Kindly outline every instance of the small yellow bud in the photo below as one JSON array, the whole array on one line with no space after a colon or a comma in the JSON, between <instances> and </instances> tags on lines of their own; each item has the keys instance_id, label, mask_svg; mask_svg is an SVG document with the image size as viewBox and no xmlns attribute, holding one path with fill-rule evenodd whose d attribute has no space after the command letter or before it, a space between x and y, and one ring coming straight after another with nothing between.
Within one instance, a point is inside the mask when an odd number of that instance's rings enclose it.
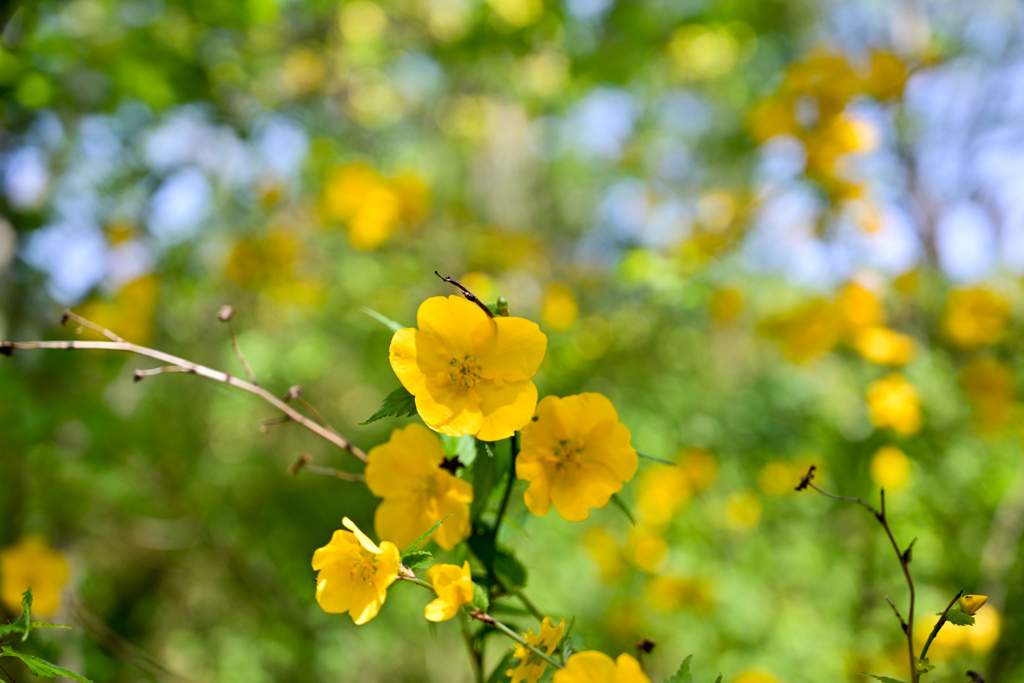
<instances>
[{"instance_id":1,"label":"small yellow bud","mask_svg":"<svg viewBox=\"0 0 1024 683\"><path fill-rule=\"evenodd\" d=\"M988 601L988 596L980 595L964 595L961 599L961 606L964 612L969 615L973 615Z\"/></svg>"}]
</instances>

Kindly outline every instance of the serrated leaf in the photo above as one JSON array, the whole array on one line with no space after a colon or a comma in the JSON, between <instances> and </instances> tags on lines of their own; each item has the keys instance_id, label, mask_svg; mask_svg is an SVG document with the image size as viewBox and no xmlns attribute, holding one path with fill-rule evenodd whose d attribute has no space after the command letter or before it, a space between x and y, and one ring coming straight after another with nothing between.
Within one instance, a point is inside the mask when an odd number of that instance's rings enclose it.
<instances>
[{"instance_id":1,"label":"serrated leaf","mask_svg":"<svg viewBox=\"0 0 1024 683\"><path fill-rule=\"evenodd\" d=\"M409 326L404 326L392 320L372 309L364 307L359 310L365 314L383 324L394 332L404 329Z\"/></svg>"},{"instance_id":2,"label":"serrated leaf","mask_svg":"<svg viewBox=\"0 0 1024 683\"><path fill-rule=\"evenodd\" d=\"M49 678L53 678L59 676L84 683L93 683L92 681L74 672L37 657L12 650L8 647L2 647L0 650L0 657L8 656L17 658L25 663L33 675Z\"/></svg>"},{"instance_id":3,"label":"serrated leaf","mask_svg":"<svg viewBox=\"0 0 1024 683\"><path fill-rule=\"evenodd\" d=\"M890 677L878 675L873 674L865 672L861 672L860 675L874 678L877 680L882 681L882 683L904 683L904 682Z\"/></svg>"},{"instance_id":4,"label":"serrated leaf","mask_svg":"<svg viewBox=\"0 0 1024 683\"><path fill-rule=\"evenodd\" d=\"M500 661L487 679L487 683L500 683L507 680L507 672L511 666L514 655L514 651L511 648Z\"/></svg>"},{"instance_id":5,"label":"serrated leaf","mask_svg":"<svg viewBox=\"0 0 1024 683\"><path fill-rule=\"evenodd\" d=\"M423 534L405 549L402 554L403 558L407 556L414 551L434 533L446 519L452 515L449 515L434 523L434 525Z\"/></svg>"},{"instance_id":6,"label":"serrated leaf","mask_svg":"<svg viewBox=\"0 0 1024 683\"><path fill-rule=\"evenodd\" d=\"M369 418L358 424L363 425L367 425L387 417L405 417L417 414L415 403L415 398L406 390L404 386L401 386L389 394L383 401L380 409Z\"/></svg>"},{"instance_id":7,"label":"serrated leaf","mask_svg":"<svg viewBox=\"0 0 1024 683\"><path fill-rule=\"evenodd\" d=\"M690 665L693 655L689 655L684 659L676 673L665 681L664 683L692 683L692 676L690 672Z\"/></svg>"},{"instance_id":8,"label":"serrated leaf","mask_svg":"<svg viewBox=\"0 0 1024 683\"><path fill-rule=\"evenodd\" d=\"M628 506L618 493L616 493L611 496L611 502L624 513L634 527L637 527L637 522L632 512Z\"/></svg>"},{"instance_id":9,"label":"serrated leaf","mask_svg":"<svg viewBox=\"0 0 1024 683\"><path fill-rule=\"evenodd\" d=\"M638 457L656 462L658 463L675 466L678 464L672 461L647 454L637 451Z\"/></svg>"},{"instance_id":10,"label":"serrated leaf","mask_svg":"<svg viewBox=\"0 0 1024 683\"><path fill-rule=\"evenodd\" d=\"M401 562L406 567L413 570L431 567L435 563L432 554L428 551L413 551L403 556Z\"/></svg>"},{"instance_id":11,"label":"serrated leaf","mask_svg":"<svg viewBox=\"0 0 1024 683\"><path fill-rule=\"evenodd\" d=\"M493 447L485 442L475 441L476 455L473 470L473 498L470 509L470 520L476 520L484 508L500 476L495 467L495 453Z\"/></svg>"},{"instance_id":12,"label":"serrated leaf","mask_svg":"<svg viewBox=\"0 0 1024 683\"><path fill-rule=\"evenodd\" d=\"M958 605L946 612L946 618L949 623L959 626L970 626L975 624L975 617L964 612ZM941 612L937 614L941 617Z\"/></svg>"},{"instance_id":13,"label":"serrated leaf","mask_svg":"<svg viewBox=\"0 0 1024 683\"><path fill-rule=\"evenodd\" d=\"M474 437L468 434L458 437L453 437L442 434L440 436L446 457L458 457L459 462L463 465L467 467L471 466L475 461L477 454Z\"/></svg>"},{"instance_id":14,"label":"serrated leaf","mask_svg":"<svg viewBox=\"0 0 1024 683\"><path fill-rule=\"evenodd\" d=\"M505 581L510 588L522 588L526 585L527 577L527 572L525 568L522 564L512 553L501 548L496 548L495 552L493 568L496 573Z\"/></svg>"},{"instance_id":15,"label":"serrated leaf","mask_svg":"<svg viewBox=\"0 0 1024 683\"><path fill-rule=\"evenodd\" d=\"M31 607L33 600L31 588L27 588L23 594L21 603L23 609L23 613L20 619L18 620L24 624L23 630L22 641L23 643L27 639L31 630Z\"/></svg>"},{"instance_id":16,"label":"serrated leaf","mask_svg":"<svg viewBox=\"0 0 1024 683\"><path fill-rule=\"evenodd\" d=\"M484 612L488 611L490 607L490 601L487 591L480 585L474 582L473 587L474 596L471 604L476 608Z\"/></svg>"}]
</instances>

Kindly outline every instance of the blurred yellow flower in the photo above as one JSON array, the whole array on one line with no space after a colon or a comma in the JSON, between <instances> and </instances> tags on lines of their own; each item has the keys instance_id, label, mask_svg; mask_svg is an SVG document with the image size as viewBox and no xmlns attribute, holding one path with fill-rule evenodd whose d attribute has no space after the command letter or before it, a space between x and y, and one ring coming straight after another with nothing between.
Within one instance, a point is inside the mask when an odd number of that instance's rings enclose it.
<instances>
[{"instance_id":1,"label":"blurred yellow flower","mask_svg":"<svg viewBox=\"0 0 1024 683\"><path fill-rule=\"evenodd\" d=\"M591 527L584 536L584 543L598 567L601 578L605 583L616 584L622 576L625 568L622 556L617 543L611 535L602 527Z\"/></svg>"},{"instance_id":2,"label":"blurred yellow flower","mask_svg":"<svg viewBox=\"0 0 1024 683\"><path fill-rule=\"evenodd\" d=\"M644 469L639 475L636 487L636 507L639 518L646 525L658 526L668 524L676 513L687 506L691 497L692 486L687 471L680 465L655 464Z\"/></svg>"},{"instance_id":3,"label":"blurred yellow flower","mask_svg":"<svg viewBox=\"0 0 1024 683\"><path fill-rule=\"evenodd\" d=\"M903 91L908 75L907 67L901 59L892 52L884 51L876 51L871 54L870 65L870 71L864 82L863 91L881 101L892 99L899 96Z\"/></svg>"},{"instance_id":4,"label":"blurred yellow flower","mask_svg":"<svg viewBox=\"0 0 1024 683\"><path fill-rule=\"evenodd\" d=\"M443 447L437 435L419 424L411 424L393 432L389 441L370 450L365 471L366 485L373 494L384 499L375 512L375 527L379 537L393 542L401 548L405 548L440 520L445 520L432 537L443 549L450 550L470 534L469 506L473 496L472 485L441 467L445 457Z\"/></svg>"},{"instance_id":5,"label":"blurred yellow flower","mask_svg":"<svg viewBox=\"0 0 1024 683\"><path fill-rule=\"evenodd\" d=\"M349 518L345 517L342 525L350 531L335 531L329 544L314 551L312 566L317 572L316 600L325 612L332 613L349 612L355 624L360 625L375 617L385 601L387 588L397 579L400 564L398 548L390 542L384 540L378 548Z\"/></svg>"},{"instance_id":6,"label":"blurred yellow flower","mask_svg":"<svg viewBox=\"0 0 1024 683\"><path fill-rule=\"evenodd\" d=\"M920 400L914 386L899 373L893 373L873 383L868 388L866 396L871 421L878 427L888 427L900 434L909 435L917 433L921 426Z\"/></svg>"},{"instance_id":7,"label":"blurred yellow flower","mask_svg":"<svg viewBox=\"0 0 1024 683\"><path fill-rule=\"evenodd\" d=\"M987 602L989 596L979 595L963 595L960 600L961 606L964 612L970 615L975 615L978 610Z\"/></svg>"},{"instance_id":8,"label":"blurred yellow flower","mask_svg":"<svg viewBox=\"0 0 1024 683\"><path fill-rule=\"evenodd\" d=\"M948 659L958 652L966 649L979 653L989 652L998 640L1001 630L1001 614L990 605L986 609L978 611L975 615L975 622L973 626L957 626L947 622L937 634L929 651L929 659ZM922 620L916 623L914 637L916 647L920 650L934 626L934 621L928 622Z\"/></svg>"},{"instance_id":9,"label":"blurred yellow flower","mask_svg":"<svg viewBox=\"0 0 1024 683\"><path fill-rule=\"evenodd\" d=\"M758 525L763 506L759 495L753 491L743 489L732 493L727 498L725 512L725 523L727 527L735 531L744 532L751 531Z\"/></svg>"},{"instance_id":10,"label":"blurred yellow flower","mask_svg":"<svg viewBox=\"0 0 1024 683\"><path fill-rule=\"evenodd\" d=\"M552 504L563 518L570 521L581 521L589 518L590 508L602 507L635 474L639 458L630 444L630 432L619 420L618 414L610 401L599 393L584 393L563 398L548 396L538 404L535 419L522 428L522 449L516 461L516 476L531 483L525 494L525 503L532 513L542 516L548 513Z\"/></svg>"},{"instance_id":11,"label":"blurred yellow flower","mask_svg":"<svg viewBox=\"0 0 1024 683\"><path fill-rule=\"evenodd\" d=\"M553 683L651 683L636 659L627 654L622 654L614 661L606 654L596 651L584 651L572 655L564 668L557 671L554 676Z\"/></svg>"},{"instance_id":12,"label":"blurred yellow flower","mask_svg":"<svg viewBox=\"0 0 1024 683\"><path fill-rule=\"evenodd\" d=\"M505 674L511 677L511 683L520 683L525 680L529 683L537 683L549 665L535 653L523 645L516 645L514 649L513 657L520 660L518 665L513 669L509 669ZM561 640L565 627L564 617L557 626L552 626L550 617L545 617L542 622L539 634L535 635L532 629L522 635L529 644L550 656L555 650Z\"/></svg>"},{"instance_id":13,"label":"blurred yellow flower","mask_svg":"<svg viewBox=\"0 0 1024 683\"><path fill-rule=\"evenodd\" d=\"M569 329L577 320L579 311L575 296L570 288L564 284L556 283L549 286L544 297L541 313L541 320L547 328L556 331L563 331Z\"/></svg>"},{"instance_id":14,"label":"blurred yellow flower","mask_svg":"<svg viewBox=\"0 0 1024 683\"><path fill-rule=\"evenodd\" d=\"M763 466L758 475L758 487L766 496L779 497L793 492L802 475L806 473L806 469L792 463L780 461L772 461Z\"/></svg>"},{"instance_id":15,"label":"blurred yellow flower","mask_svg":"<svg viewBox=\"0 0 1024 683\"><path fill-rule=\"evenodd\" d=\"M952 343L963 349L970 350L994 344L1001 340L1005 333L1010 311L1008 302L995 292L981 287L966 289L952 291L948 298L942 322L943 330Z\"/></svg>"},{"instance_id":16,"label":"blurred yellow flower","mask_svg":"<svg viewBox=\"0 0 1024 683\"><path fill-rule=\"evenodd\" d=\"M646 585L644 594L647 604L654 609L666 613L682 610L699 614L706 614L714 608L714 598L711 585L703 579L660 576L654 576Z\"/></svg>"},{"instance_id":17,"label":"blurred yellow flower","mask_svg":"<svg viewBox=\"0 0 1024 683\"><path fill-rule=\"evenodd\" d=\"M640 570L650 574L656 573L664 567L668 559L668 545L663 535L649 526L641 525L630 530L625 549L625 555L628 561Z\"/></svg>"},{"instance_id":18,"label":"blurred yellow flower","mask_svg":"<svg viewBox=\"0 0 1024 683\"><path fill-rule=\"evenodd\" d=\"M865 359L876 364L896 366L902 366L914 359L918 351L917 342L910 336L896 332L883 326L872 326L861 330L854 339L853 346Z\"/></svg>"},{"instance_id":19,"label":"blurred yellow flower","mask_svg":"<svg viewBox=\"0 0 1024 683\"><path fill-rule=\"evenodd\" d=\"M895 490L904 486L909 478L911 471L910 460L903 451L894 446L887 445L878 449L871 458L869 470L872 480L880 487L891 490Z\"/></svg>"},{"instance_id":20,"label":"blurred yellow flower","mask_svg":"<svg viewBox=\"0 0 1024 683\"><path fill-rule=\"evenodd\" d=\"M508 437L528 423L537 404L537 390L532 380L545 354L547 339L535 323L518 317L490 317L478 306L458 296L428 298L419 308L417 315L418 328L406 328L395 333L390 346L390 362L401 383L414 396L418 414L430 428L451 436L473 435L484 441L494 441Z\"/></svg>"},{"instance_id":21,"label":"blurred yellow flower","mask_svg":"<svg viewBox=\"0 0 1024 683\"><path fill-rule=\"evenodd\" d=\"M964 366L961 372L961 381L965 392L971 404L977 424L984 430L995 430L1006 424L1010 416L1015 392L1015 380L1012 368L996 358L985 356L972 360Z\"/></svg>"},{"instance_id":22,"label":"blurred yellow flower","mask_svg":"<svg viewBox=\"0 0 1024 683\"><path fill-rule=\"evenodd\" d=\"M880 326L884 320L885 312L879 299L871 290L856 282L849 282L839 293L836 300L836 307L841 321L843 334L847 338L853 338L864 329Z\"/></svg>"},{"instance_id":23,"label":"blurred yellow flower","mask_svg":"<svg viewBox=\"0 0 1024 683\"><path fill-rule=\"evenodd\" d=\"M322 57L314 51L306 48L298 48L290 52L285 56L281 70L280 80L285 90L290 96L296 97L305 95L318 91L326 76L326 66Z\"/></svg>"},{"instance_id":24,"label":"blurred yellow flower","mask_svg":"<svg viewBox=\"0 0 1024 683\"><path fill-rule=\"evenodd\" d=\"M724 287L715 290L712 294L709 303L709 313L713 321L723 325L731 322L737 318L743 309L743 295L738 289L731 287Z\"/></svg>"},{"instance_id":25,"label":"blurred yellow flower","mask_svg":"<svg viewBox=\"0 0 1024 683\"><path fill-rule=\"evenodd\" d=\"M92 299L77 310L81 316L115 333L128 341L143 345L150 344L155 336L156 328L156 312L160 294L159 279L155 274L148 274L127 283L110 300Z\"/></svg>"},{"instance_id":26,"label":"blurred yellow flower","mask_svg":"<svg viewBox=\"0 0 1024 683\"><path fill-rule=\"evenodd\" d=\"M446 621L454 617L462 606L472 602L474 595L474 591L469 562L465 561L461 568L456 565L444 564L434 565L427 570L427 577L433 586L438 597L425 607L425 616L427 620L434 622Z\"/></svg>"},{"instance_id":27,"label":"blurred yellow flower","mask_svg":"<svg viewBox=\"0 0 1024 683\"><path fill-rule=\"evenodd\" d=\"M687 447L683 449L677 456L678 466L687 474L693 493L698 493L708 488L717 476L718 465L714 455L702 448Z\"/></svg>"},{"instance_id":28,"label":"blurred yellow flower","mask_svg":"<svg viewBox=\"0 0 1024 683\"><path fill-rule=\"evenodd\" d=\"M990 651L999 639L1001 628L1001 615L994 607L990 606L986 609L975 614L975 623L968 632L967 643L972 650L982 653Z\"/></svg>"},{"instance_id":29,"label":"blurred yellow flower","mask_svg":"<svg viewBox=\"0 0 1024 683\"><path fill-rule=\"evenodd\" d=\"M68 563L61 552L50 547L42 537L34 535L25 535L13 545L0 550L0 600L11 613L20 613L22 596L26 589L31 588L33 595L32 611L44 616L52 615L60 607L60 592L67 581L69 573Z\"/></svg>"},{"instance_id":30,"label":"blurred yellow flower","mask_svg":"<svg viewBox=\"0 0 1024 683\"><path fill-rule=\"evenodd\" d=\"M757 669L750 669L741 673L732 683L779 683L778 679L766 671Z\"/></svg>"},{"instance_id":31,"label":"blurred yellow flower","mask_svg":"<svg viewBox=\"0 0 1024 683\"><path fill-rule=\"evenodd\" d=\"M839 341L842 321L832 306L824 299L814 299L786 313L773 316L762 322L761 329L764 334L778 344L784 356L792 362L799 364L807 363L831 351Z\"/></svg>"}]
</instances>

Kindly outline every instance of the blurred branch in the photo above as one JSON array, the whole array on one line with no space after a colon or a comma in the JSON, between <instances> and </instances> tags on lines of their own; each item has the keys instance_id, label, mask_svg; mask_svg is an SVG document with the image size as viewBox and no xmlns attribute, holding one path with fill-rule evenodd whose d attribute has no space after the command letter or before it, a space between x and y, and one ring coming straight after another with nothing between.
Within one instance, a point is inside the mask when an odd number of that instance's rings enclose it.
<instances>
[{"instance_id":1,"label":"blurred branch","mask_svg":"<svg viewBox=\"0 0 1024 683\"><path fill-rule=\"evenodd\" d=\"M900 621L901 627L905 634L908 649L911 683L918 683L919 679L917 660L914 653L913 634L913 628L915 601L915 587L909 570L910 552L916 538L911 543L906 550L902 550L895 539L887 520L885 509L885 493L884 488L880 489L880 509L875 508L859 498L841 496L824 491L812 482L816 466L811 465L807 473L801 477L800 483L796 488L797 492L807 488L811 488L823 495L832 499L846 502L852 502L862 506L872 513L882 526L895 552L909 588L909 606L907 620L903 620L892 601L887 599Z\"/></svg>"},{"instance_id":2,"label":"blurred branch","mask_svg":"<svg viewBox=\"0 0 1024 683\"><path fill-rule=\"evenodd\" d=\"M962 588L947 606L940 616L923 647L921 652L920 659L924 659L931 644L941 628L946 623L948 613L953 607L963 594Z\"/></svg>"},{"instance_id":3,"label":"blurred branch","mask_svg":"<svg viewBox=\"0 0 1024 683\"><path fill-rule=\"evenodd\" d=\"M139 381L147 376L169 372L186 372L230 385L258 396L293 420L332 444L349 453L365 463L368 458L362 450L336 432L304 416L259 385L240 379L231 375L160 351L125 341L113 333L67 310L61 321L71 320L82 326L93 330L112 340L107 342L85 341L46 341L20 342L0 341L0 355L11 356L14 350L48 349L73 350L106 350L127 352L152 358L170 364L168 366L135 372L135 380Z\"/></svg>"},{"instance_id":4,"label":"blurred branch","mask_svg":"<svg viewBox=\"0 0 1024 683\"><path fill-rule=\"evenodd\" d=\"M347 472L334 468L317 465L312 463L311 457L307 454L303 453L293 464L288 467L288 473L294 476L303 471L309 472L311 474L334 477L344 481L357 482L365 481L364 475L356 473Z\"/></svg>"}]
</instances>

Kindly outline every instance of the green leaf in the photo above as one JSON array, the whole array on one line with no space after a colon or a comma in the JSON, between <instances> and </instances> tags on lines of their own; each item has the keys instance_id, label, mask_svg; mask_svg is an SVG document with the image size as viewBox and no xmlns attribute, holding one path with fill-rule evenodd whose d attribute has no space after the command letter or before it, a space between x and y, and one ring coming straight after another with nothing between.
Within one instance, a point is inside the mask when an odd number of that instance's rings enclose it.
<instances>
[{"instance_id":1,"label":"green leaf","mask_svg":"<svg viewBox=\"0 0 1024 683\"><path fill-rule=\"evenodd\" d=\"M488 611L490 607L490 601L487 591L480 585L474 582L473 587L474 595L471 605L484 612Z\"/></svg>"},{"instance_id":2,"label":"green leaf","mask_svg":"<svg viewBox=\"0 0 1024 683\"><path fill-rule=\"evenodd\" d=\"M412 551L402 557L402 564L409 569L417 569L428 568L434 564L434 560L432 554L428 551Z\"/></svg>"},{"instance_id":3,"label":"green leaf","mask_svg":"<svg viewBox=\"0 0 1024 683\"><path fill-rule=\"evenodd\" d=\"M25 625L21 618L12 623L6 624L0 624L0 636L4 636L10 633L19 633L25 631Z\"/></svg>"},{"instance_id":4,"label":"green leaf","mask_svg":"<svg viewBox=\"0 0 1024 683\"><path fill-rule=\"evenodd\" d=\"M510 649L509 650L497 665L488 678L486 683L500 683L507 680L507 676L506 672L511 668L514 657L514 650Z\"/></svg>"},{"instance_id":5,"label":"green leaf","mask_svg":"<svg viewBox=\"0 0 1024 683\"><path fill-rule=\"evenodd\" d=\"M402 385L399 388L389 394L384 400L379 410L366 420L360 423L360 425L367 425L387 417L403 417L416 415L415 399Z\"/></svg>"},{"instance_id":6,"label":"green leaf","mask_svg":"<svg viewBox=\"0 0 1024 683\"><path fill-rule=\"evenodd\" d=\"M676 673L665 681L664 683L692 683L692 677L690 671L690 665L693 655L689 655L684 659Z\"/></svg>"},{"instance_id":7,"label":"green leaf","mask_svg":"<svg viewBox=\"0 0 1024 683\"><path fill-rule=\"evenodd\" d=\"M73 626L60 624L55 624L47 622L38 621L34 621L30 623L32 628L50 628L67 629L72 630L75 628Z\"/></svg>"},{"instance_id":8,"label":"green leaf","mask_svg":"<svg viewBox=\"0 0 1024 683\"><path fill-rule=\"evenodd\" d=\"M916 662L916 669L919 674L923 674L928 672L934 670L935 666L929 662L930 661L926 658L920 659Z\"/></svg>"},{"instance_id":9,"label":"green leaf","mask_svg":"<svg viewBox=\"0 0 1024 683\"><path fill-rule=\"evenodd\" d=\"M23 661L27 666L32 674L36 676L42 676L48 678L52 678L59 676L84 683L93 683L92 681L74 672L37 657L15 651L6 646L0 649L0 657L8 656L17 658Z\"/></svg>"},{"instance_id":10,"label":"green leaf","mask_svg":"<svg viewBox=\"0 0 1024 683\"><path fill-rule=\"evenodd\" d=\"M715 682L716 683L722 683L722 674L719 674Z\"/></svg>"},{"instance_id":11,"label":"green leaf","mask_svg":"<svg viewBox=\"0 0 1024 683\"><path fill-rule=\"evenodd\" d=\"M404 326L369 308L364 307L359 310L365 314L379 322L394 332L404 329L409 326Z\"/></svg>"},{"instance_id":12,"label":"green leaf","mask_svg":"<svg viewBox=\"0 0 1024 683\"><path fill-rule=\"evenodd\" d=\"M22 601L23 614L18 621L22 622L24 625L22 640L23 643L27 639L31 630L31 607L33 600L31 588L27 588L23 594Z\"/></svg>"},{"instance_id":13,"label":"green leaf","mask_svg":"<svg viewBox=\"0 0 1024 683\"><path fill-rule=\"evenodd\" d=\"M964 612L961 607L958 605L949 610L946 615L946 618L949 623L959 626L970 626L975 624L975 617ZM941 612L937 614L941 617Z\"/></svg>"},{"instance_id":14,"label":"green leaf","mask_svg":"<svg viewBox=\"0 0 1024 683\"><path fill-rule=\"evenodd\" d=\"M476 440L473 436L468 434L458 437L453 437L441 434L440 436L446 457L458 457L460 463L467 467L473 464L477 455L477 450L475 444Z\"/></svg>"},{"instance_id":15,"label":"green leaf","mask_svg":"<svg viewBox=\"0 0 1024 683\"><path fill-rule=\"evenodd\" d=\"M527 573L525 568L512 553L500 547L496 547L493 566L494 570L506 583L508 588L521 588L525 586L527 581Z\"/></svg>"},{"instance_id":16,"label":"green leaf","mask_svg":"<svg viewBox=\"0 0 1024 683\"><path fill-rule=\"evenodd\" d=\"M882 681L882 683L904 683L904 682L890 677L877 675L865 672L861 672L860 675L874 678L877 680Z\"/></svg>"},{"instance_id":17,"label":"green leaf","mask_svg":"<svg viewBox=\"0 0 1024 683\"><path fill-rule=\"evenodd\" d=\"M649 460L659 463L674 466L678 464L674 462L637 451L638 457Z\"/></svg>"},{"instance_id":18,"label":"green leaf","mask_svg":"<svg viewBox=\"0 0 1024 683\"><path fill-rule=\"evenodd\" d=\"M611 502L624 513L634 527L637 527L637 522L633 514L628 506L618 493L616 493L611 496Z\"/></svg>"},{"instance_id":19,"label":"green leaf","mask_svg":"<svg viewBox=\"0 0 1024 683\"><path fill-rule=\"evenodd\" d=\"M476 456L473 469L473 499L470 509L470 520L476 520L485 507L491 493L495 487L500 476L495 467L495 453L493 447L486 442L476 441Z\"/></svg>"},{"instance_id":20,"label":"green leaf","mask_svg":"<svg viewBox=\"0 0 1024 683\"><path fill-rule=\"evenodd\" d=\"M434 525L423 534L405 549L402 554L403 558L407 556L414 551L436 531L440 526L450 515L449 515L434 523Z\"/></svg>"}]
</instances>

